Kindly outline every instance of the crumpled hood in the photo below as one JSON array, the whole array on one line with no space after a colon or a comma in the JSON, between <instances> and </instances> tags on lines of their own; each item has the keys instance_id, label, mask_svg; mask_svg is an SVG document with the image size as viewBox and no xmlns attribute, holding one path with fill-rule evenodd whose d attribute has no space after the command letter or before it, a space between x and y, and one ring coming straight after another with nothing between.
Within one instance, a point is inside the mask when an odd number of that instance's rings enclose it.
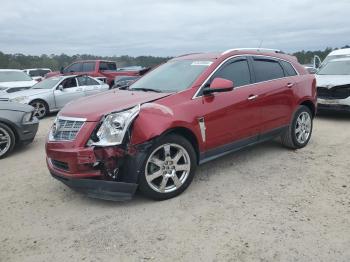
<instances>
[{"instance_id":1,"label":"crumpled hood","mask_svg":"<svg viewBox=\"0 0 350 262\"><path fill-rule=\"evenodd\" d=\"M12 99L17 97L26 96L32 96L45 93L52 92L52 90L50 89L27 89L29 90L25 90L11 93L4 93L0 92L0 97L3 98L7 98Z\"/></svg>"},{"instance_id":2,"label":"crumpled hood","mask_svg":"<svg viewBox=\"0 0 350 262\"><path fill-rule=\"evenodd\" d=\"M4 102L0 101L0 110L20 111L23 112L29 112L33 111L33 107L28 105L14 102Z\"/></svg>"},{"instance_id":3,"label":"crumpled hood","mask_svg":"<svg viewBox=\"0 0 350 262\"><path fill-rule=\"evenodd\" d=\"M169 93L162 93L137 91L117 90L113 90L105 92L95 95L86 97L69 103L60 111L59 115L62 116L72 117L85 118L89 121L99 121L102 116L112 112L121 111L130 108L134 106L159 99L165 97L169 95Z\"/></svg>"},{"instance_id":4,"label":"crumpled hood","mask_svg":"<svg viewBox=\"0 0 350 262\"><path fill-rule=\"evenodd\" d=\"M316 73L316 78L317 86L322 87L331 88L335 86L344 85L350 84L350 75L317 75Z\"/></svg>"}]
</instances>

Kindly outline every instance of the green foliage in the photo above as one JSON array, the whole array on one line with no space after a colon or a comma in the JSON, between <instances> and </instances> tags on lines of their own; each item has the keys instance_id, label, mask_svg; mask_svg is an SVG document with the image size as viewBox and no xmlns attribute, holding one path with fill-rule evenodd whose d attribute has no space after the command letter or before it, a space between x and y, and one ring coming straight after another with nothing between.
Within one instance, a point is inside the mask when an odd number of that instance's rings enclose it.
<instances>
[{"instance_id":1,"label":"green foliage","mask_svg":"<svg viewBox=\"0 0 350 262\"><path fill-rule=\"evenodd\" d=\"M53 70L59 70L62 66L64 67L77 60L93 60L100 59L114 61L116 62L118 67L133 66L153 67L170 59L172 57L165 57L143 56L134 57L126 55L117 57L117 56L108 57L106 56L98 56L85 54L69 56L65 54L57 55L53 54L49 55L44 54L39 56L26 55L22 54L5 54L0 51L0 68L5 68L20 69L42 67L47 67ZM295 53L292 55L296 56L301 64L307 64L312 62L314 55L318 55L323 60L329 53L335 49L329 47L324 50L312 51L305 51L303 50ZM350 46L347 45L341 48L350 48Z\"/></svg>"},{"instance_id":2,"label":"green foliage","mask_svg":"<svg viewBox=\"0 0 350 262\"><path fill-rule=\"evenodd\" d=\"M110 57L89 55L88 54L78 55L69 56L65 54L57 55L52 54L50 55L46 55L36 56L20 54L5 54L0 51L0 68L7 69L5 68L18 69L34 68L39 67L50 68L53 70L59 70L62 66L64 67L75 61L82 60L96 60L98 59L114 61L116 62L118 67L132 66L136 66L153 67L170 59L172 57L164 57L142 56L137 57L125 56L119 56L121 57L114 56Z\"/></svg>"}]
</instances>

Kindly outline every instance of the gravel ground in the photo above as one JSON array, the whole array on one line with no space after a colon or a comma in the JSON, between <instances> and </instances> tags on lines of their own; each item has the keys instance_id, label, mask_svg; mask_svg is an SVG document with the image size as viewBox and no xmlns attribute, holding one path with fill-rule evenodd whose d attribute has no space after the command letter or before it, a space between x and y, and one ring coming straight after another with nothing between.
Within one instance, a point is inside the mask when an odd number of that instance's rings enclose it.
<instances>
[{"instance_id":1,"label":"gravel ground","mask_svg":"<svg viewBox=\"0 0 350 262\"><path fill-rule=\"evenodd\" d=\"M0 261L191 261L350 261L350 115L327 114L316 117L314 124L314 132L310 143L305 149L293 151L282 148L278 142L268 142L208 163L200 167L192 184L181 196L167 201L157 202L137 196L132 201L121 203L90 199L72 191L59 182L50 177L45 163L44 140L54 117L49 117L41 121L39 131L33 144L17 150L7 158L0 161Z\"/></svg>"}]
</instances>

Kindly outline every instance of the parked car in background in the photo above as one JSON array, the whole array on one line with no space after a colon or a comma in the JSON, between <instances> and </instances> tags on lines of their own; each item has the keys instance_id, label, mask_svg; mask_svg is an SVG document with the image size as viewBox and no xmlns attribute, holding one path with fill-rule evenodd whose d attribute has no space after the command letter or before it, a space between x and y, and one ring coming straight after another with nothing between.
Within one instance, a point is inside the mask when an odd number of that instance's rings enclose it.
<instances>
[{"instance_id":1,"label":"parked car in background","mask_svg":"<svg viewBox=\"0 0 350 262\"><path fill-rule=\"evenodd\" d=\"M197 165L254 144L278 137L287 148L298 149L307 145L311 137L313 120L316 110L316 84L315 77L307 72L294 57L282 53L278 50L265 50L261 48L257 50L233 49L222 53L185 55L168 61L145 75L126 90L113 90L66 105L59 113L51 130L46 144L47 164L52 176L73 188L94 197L112 200L121 200L130 199L137 189L147 196L154 199L166 199L177 196L187 188L193 179Z\"/></svg>"},{"instance_id":2,"label":"parked car in background","mask_svg":"<svg viewBox=\"0 0 350 262\"><path fill-rule=\"evenodd\" d=\"M349 58L350 56L350 48L345 48L341 49L335 50L328 54L327 56L322 62L320 67L322 67L328 63L330 61L334 59L341 58Z\"/></svg>"},{"instance_id":3,"label":"parked car in background","mask_svg":"<svg viewBox=\"0 0 350 262\"><path fill-rule=\"evenodd\" d=\"M133 68L122 70L118 70L116 63L112 61L96 60L87 60L75 62L65 68L60 71L62 72L56 72L48 73L47 76L48 77L59 75L80 74L85 74L96 78L100 78L102 77L106 78L106 82L111 88L114 84L114 78L117 76L139 76L145 74L150 68Z\"/></svg>"},{"instance_id":4,"label":"parked car in background","mask_svg":"<svg viewBox=\"0 0 350 262\"><path fill-rule=\"evenodd\" d=\"M86 96L92 95L109 89L108 85L94 78L84 75L78 76L74 75L68 76L59 76L46 79L38 83L30 89L0 96L0 99L4 100L13 101L33 106L35 109L34 115L40 119L46 116L50 112L59 111L63 106L69 102L80 98Z\"/></svg>"},{"instance_id":5,"label":"parked car in background","mask_svg":"<svg viewBox=\"0 0 350 262\"><path fill-rule=\"evenodd\" d=\"M39 81L43 80L46 74L52 72L51 69L47 68L34 68L30 69L24 69L23 71L27 74L33 79L37 81Z\"/></svg>"},{"instance_id":6,"label":"parked car in background","mask_svg":"<svg viewBox=\"0 0 350 262\"><path fill-rule=\"evenodd\" d=\"M129 86L140 78L140 76L116 76L114 82L114 87L113 85L112 89L117 88L125 88L129 87Z\"/></svg>"},{"instance_id":7,"label":"parked car in background","mask_svg":"<svg viewBox=\"0 0 350 262\"><path fill-rule=\"evenodd\" d=\"M34 117L34 108L28 105L24 105L19 103L2 101L0 100L0 158L7 156L13 149L17 145L25 145L30 143L33 141L38 129L38 125L39 123L38 119Z\"/></svg>"},{"instance_id":8,"label":"parked car in background","mask_svg":"<svg viewBox=\"0 0 350 262\"><path fill-rule=\"evenodd\" d=\"M5 93L11 93L31 88L33 85L37 83L38 82L34 80L29 76L21 70L13 69L0 69L0 95Z\"/></svg>"},{"instance_id":9,"label":"parked car in background","mask_svg":"<svg viewBox=\"0 0 350 262\"><path fill-rule=\"evenodd\" d=\"M314 67L313 64L306 64L304 65L303 65L306 70L311 74L315 74L317 72L317 68Z\"/></svg>"},{"instance_id":10,"label":"parked car in background","mask_svg":"<svg viewBox=\"0 0 350 262\"><path fill-rule=\"evenodd\" d=\"M330 60L327 64L323 65L316 75L317 84L318 108L321 109L331 110L348 111L350 112L350 57L346 58L341 58Z\"/></svg>"}]
</instances>

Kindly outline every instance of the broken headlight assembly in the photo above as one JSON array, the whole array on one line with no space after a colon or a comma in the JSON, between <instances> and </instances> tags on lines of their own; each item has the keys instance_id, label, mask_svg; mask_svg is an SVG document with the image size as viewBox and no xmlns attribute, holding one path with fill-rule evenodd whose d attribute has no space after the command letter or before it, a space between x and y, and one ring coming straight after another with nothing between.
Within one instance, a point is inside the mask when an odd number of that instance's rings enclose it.
<instances>
[{"instance_id":1,"label":"broken headlight assembly","mask_svg":"<svg viewBox=\"0 0 350 262\"><path fill-rule=\"evenodd\" d=\"M122 143L125 135L130 125L139 113L140 109L140 104L130 109L124 111L112 113L105 116L96 132L92 135L88 142L89 146L95 145L96 146L111 146L123 144Z\"/></svg>"}]
</instances>

